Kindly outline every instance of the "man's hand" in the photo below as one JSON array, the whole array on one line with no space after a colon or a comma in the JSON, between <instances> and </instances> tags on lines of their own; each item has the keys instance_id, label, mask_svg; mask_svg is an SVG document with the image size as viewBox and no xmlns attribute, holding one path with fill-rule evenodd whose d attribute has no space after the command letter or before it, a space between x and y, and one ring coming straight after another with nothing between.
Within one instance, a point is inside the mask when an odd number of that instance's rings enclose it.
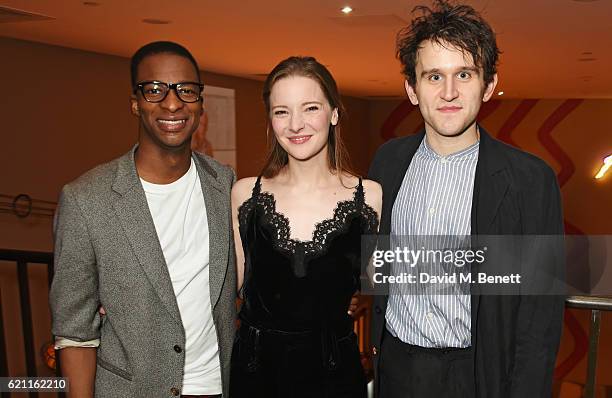
<instances>
[{"instance_id":1,"label":"man's hand","mask_svg":"<svg viewBox=\"0 0 612 398\"><path fill-rule=\"evenodd\" d=\"M358 308L359 306L359 298L358 293L355 293L352 297L349 306L348 313L350 316L354 316L353 315Z\"/></svg>"}]
</instances>

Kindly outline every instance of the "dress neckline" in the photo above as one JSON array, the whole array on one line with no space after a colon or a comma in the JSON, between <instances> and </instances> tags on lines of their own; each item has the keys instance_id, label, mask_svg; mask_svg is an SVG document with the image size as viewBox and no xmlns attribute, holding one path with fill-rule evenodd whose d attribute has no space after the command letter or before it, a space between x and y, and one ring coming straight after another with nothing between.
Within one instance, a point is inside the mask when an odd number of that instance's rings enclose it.
<instances>
[{"instance_id":1,"label":"dress neckline","mask_svg":"<svg viewBox=\"0 0 612 398\"><path fill-rule=\"evenodd\" d=\"M307 245L312 244L317 240L318 230L329 225L334 223L339 217L341 208L349 204L354 203L356 208L360 210L365 205L365 197L363 189L362 178L358 176L358 183L353 192L352 199L346 199L338 201L334 207L331 216L322 219L314 224L314 228L310 234L310 240L305 240L291 237L291 220L283 213L278 211L276 199L273 193L269 191L262 191L261 181L263 176L259 175L253 188L253 196L262 195L268 195L271 203L271 212L276 216L281 218L286 227L286 236L281 237L279 232L279 238L298 244Z\"/></svg>"},{"instance_id":2,"label":"dress neckline","mask_svg":"<svg viewBox=\"0 0 612 398\"><path fill-rule=\"evenodd\" d=\"M317 258L326 254L336 238L348 232L355 222L359 223L360 234L375 234L378 226L378 216L374 209L365 202L361 179L359 184L355 189L352 199L338 201L336 205L332 216L324 219L316 223L310 240L302 240L291 237L290 224L289 219L276 209L276 201L273 193L261 190L260 182L255 184L251 197L239 206L238 213L240 233L244 243L251 232L251 221L270 231L268 237L274 248L291 260L291 266L296 276L301 277L306 276L306 258Z\"/></svg>"},{"instance_id":3,"label":"dress neckline","mask_svg":"<svg viewBox=\"0 0 612 398\"><path fill-rule=\"evenodd\" d=\"M366 230L375 233L378 223L378 218L374 209L365 202L365 197L361 177L354 190L352 198L338 201L331 216L316 222L309 241L291 237L291 225L288 217L277 210L275 195L271 192L261 190L261 176L259 176L253 188L252 196L243 203L238 209L239 214L249 212L254 206L264 210L262 214L266 223L272 225L276 233L274 241L276 247L288 253L298 251L306 255L325 252L328 242L331 242L336 235L345 232L349 227L348 218L353 215L362 216L366 221L367 226ZM245 220L246 217L239 217Z\"/></svg>"},{"instance_id":4,"label":"dress neckline","mask_svg":"<svg viewBox=\"0 0 612 398\"><path fill-rule=\"evenodd\" d=\"M357 187L353 193L353 199L346 199L338 201L334 207L332 215L316 222L308 240L299 239L291 236L291 221L285 214L277 210L277 203L274 194L269 191L261 191L257 194L269 197L272 207L270 210L276 217L281 218L286 226L286 236L279 237L288 241L294 242L296 244L307 245L312 244L319 239L316 238L320 235L319 229L324 231L327 225L333 223L340 218L340 213L342 208L349 204L357 203L358 192Z\"/></svg>"}]
</instances>

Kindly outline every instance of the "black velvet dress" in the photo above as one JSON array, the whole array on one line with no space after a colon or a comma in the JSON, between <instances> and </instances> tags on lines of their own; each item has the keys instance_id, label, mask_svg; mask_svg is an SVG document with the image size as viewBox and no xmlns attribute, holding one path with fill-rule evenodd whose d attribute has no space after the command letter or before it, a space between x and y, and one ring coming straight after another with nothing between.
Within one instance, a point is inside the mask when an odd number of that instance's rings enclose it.
<instances>
[{"instance_id":1,"label":"black velvet dress","mask_svg":"<svg viewBox=\"0 0 612 398\"><path fill-rule=\"evenodd\" d=\"M378 221L375 211L365 203L362 182L356 187L353 199L339 202L332 217L317 224L311 241L290 240L289 219L276 211L272 193L261 192L261 184L258 178L251 197L239 207L240 234L245 256L245 280L243 288L244 302L240 312L241 325L235 340L231 363L230 398L254 397L281 398L317 397L352 398L366 397L366 381L353 328L353 320L347 313L351 297L360 285L361 251L361 234L376 234Z\"/></svg>"}]
</instances>

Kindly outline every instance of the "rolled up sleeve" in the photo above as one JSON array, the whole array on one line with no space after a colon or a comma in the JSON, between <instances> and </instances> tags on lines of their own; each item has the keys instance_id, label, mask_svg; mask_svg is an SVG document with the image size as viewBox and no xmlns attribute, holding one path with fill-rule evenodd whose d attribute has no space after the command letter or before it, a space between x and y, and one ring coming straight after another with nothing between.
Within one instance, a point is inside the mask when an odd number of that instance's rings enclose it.
<instances>
[{"instance_id":1,"label":"rolled up sleeve","mask_svg":"<svg viewBox=\"0 0 612 398\"><path fill-rule=\"evenodd\" d=\"M100 324L98 282L96 259L85 216L69 185L65 186L61 193L55 227L54 275L50 291L50 303L52 318L52 334L76 342L87 342L94 341L100 338L99 328Z\"/></svg>"}]
</instances>

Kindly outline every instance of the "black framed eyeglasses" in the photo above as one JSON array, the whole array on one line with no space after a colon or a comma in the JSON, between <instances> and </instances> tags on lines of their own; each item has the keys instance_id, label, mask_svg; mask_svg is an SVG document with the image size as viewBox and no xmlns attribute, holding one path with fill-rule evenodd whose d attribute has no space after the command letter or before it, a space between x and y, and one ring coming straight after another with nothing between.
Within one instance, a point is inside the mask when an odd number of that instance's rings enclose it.
<instances>
[{"instance_id":1,"label":"black framed eyeglasses","mask_svg":"<svg viewBox=\"0 0 612 398\"><path fill-rule=\"evenodd\" d=\"M200 83L196 82L167 83L158 81L145 81L143 82L137 83L134 89L134 94L140 91L144 99L148 102L156 103L161 102L166 98L170 90L174 90L180 100L186 103L193 103L200 100L204 85Z\"/></svg>"}]
</instances>

